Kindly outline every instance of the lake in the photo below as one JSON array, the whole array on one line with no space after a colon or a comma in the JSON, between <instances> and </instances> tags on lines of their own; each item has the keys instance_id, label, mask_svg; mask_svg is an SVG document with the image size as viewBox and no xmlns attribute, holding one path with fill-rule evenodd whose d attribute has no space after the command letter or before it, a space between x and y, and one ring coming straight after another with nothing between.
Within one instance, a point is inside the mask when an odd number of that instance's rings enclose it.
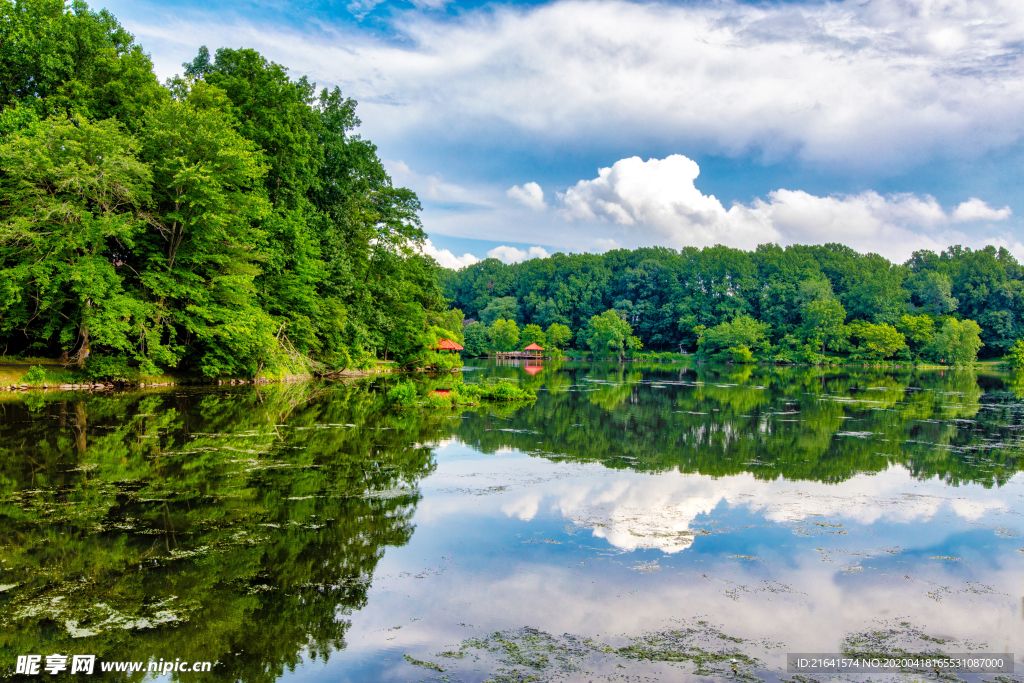
<instances>
[{"instance_id":1,"label":"lake","mask_svg":"<svg viewBox=\"0 0 1024 683\"><path fill-rule=\"evenodd\" d=\"M94 654L101 661L211 661L210 673L167 673L164 680L313 681L631 681L711 679L812 681L816 676L786 673L787 653L905 654L1016 653L1018 672L1024 671L1024 477L1021 470L1024 387L1008 373L546 361L527 368L471 360L463 372L466 383L506 376L537 390L537 402L440 409L388 407L385 389L399 378L208 388L171 387L116 393L56 392L0 395L2 665L13 673L19 655ZM422 392L450 385L449 377L418 377Z\"/></svg>"}]
</instances>

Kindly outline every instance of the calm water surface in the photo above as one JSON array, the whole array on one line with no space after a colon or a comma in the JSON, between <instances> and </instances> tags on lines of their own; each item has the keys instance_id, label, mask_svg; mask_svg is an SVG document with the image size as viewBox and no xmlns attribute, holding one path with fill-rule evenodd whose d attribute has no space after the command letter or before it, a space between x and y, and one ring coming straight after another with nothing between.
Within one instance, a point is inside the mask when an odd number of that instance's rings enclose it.
<instances>
[{"instance_id":1,"label":"calm water surface","mask_svg":"<svg viewBox=\"0 0 1024 683\"><path fill-rule=\"evenodd\" d=\"M417 681L800 680L785 672L785 652L1014 652L1023 672L1024 475L1020 475L1024 408L1012 377L995 374L629 364L544 363L542 368L499 367L481 361L463 372L467 383L502 375L539 389L537 402L456 411L388 408L384 380L200 390L178 388L112 395L54 394L0 397L0 622L2 666L12 672L17 654L97 654L101 660L189 659L218 661L212 673L173 675L174 680ZM424 393L451 380L421 377Z\"/></svg>"}]
</instances>

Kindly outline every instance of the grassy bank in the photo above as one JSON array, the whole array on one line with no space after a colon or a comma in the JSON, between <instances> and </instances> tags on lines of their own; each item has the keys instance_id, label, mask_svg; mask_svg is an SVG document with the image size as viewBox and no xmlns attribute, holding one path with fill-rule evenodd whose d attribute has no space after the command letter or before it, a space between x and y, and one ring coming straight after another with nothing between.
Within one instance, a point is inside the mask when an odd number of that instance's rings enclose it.
<instances>
[{"instance_id":1,"label":"grassy bank","mask_svg":"<svg viewBox=\"0 0 1024 683\"><path fill-rule=\"evenodd\" d=\"M279 382L303 381L323 377L354 377L400 371L394 362L379 361L369 368L337 371L317 375L310 373L293 373L270 378L265 377L249 378L226 378L211 379L195 374L172 372L157 374L134 372L129 375L114 378L91 375L75 365L64 365L51 359L33 358L22 358L14 361L0 363L0 391L90 389L108 389L118 387L155 387L185 385L211 385L266 384Z\"/></svg>"}]
</instances>

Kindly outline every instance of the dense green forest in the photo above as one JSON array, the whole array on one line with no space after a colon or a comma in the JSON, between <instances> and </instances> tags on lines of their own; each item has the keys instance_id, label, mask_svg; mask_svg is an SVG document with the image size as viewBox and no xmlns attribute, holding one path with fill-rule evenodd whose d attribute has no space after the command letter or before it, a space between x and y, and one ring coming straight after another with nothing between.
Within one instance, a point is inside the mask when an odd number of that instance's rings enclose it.
<instances>
[{"instance_id":1,"label":"dense green forest","mask_svg":"<svg viewBox=\"0 0 1024 683\"><path fill-rule=\"evenodd\" d=\"M611 251L603 254L561 254L511 265L492 259L442 274L445 293L464 314L478 323L465 327L466 345L473 351L507 347L521 325L517 345L548 335L548 344L622 354L632 348L697 352L707 357L741 361L820 362L830 355L861 360L898 359L963 364L981 357L1003 357L1024 331L1024 270L1007 250L990 247L976 251L955 245L939 254L919 250L905 264L895 264L876 254L864 255L840 244L782 247L768 243L751 252L721 246L675 250L661 247Z\"/></svg>"},{"instance_id":2,"label":"dense green forest","mask_svg":"<svg viewBox=\"0 0 1024 683\"><path fill-rule=\"evenodd\" d=\"M108 11L93 12L79 0L0 0L0 347L4 354L58 357L114 374L129 364L153 373L167 367L212 376L299 373L364 364L377 357L417 361L439 332L430 316L448 309L438 284L437 263L419 252L425 236L418 217L419 203L413 192L393 186L372 144L357 135L356 103L336 90L321 89L249 49L201 50L180 76L159 84L149 57Z\"/></svg>"}]
</instances>

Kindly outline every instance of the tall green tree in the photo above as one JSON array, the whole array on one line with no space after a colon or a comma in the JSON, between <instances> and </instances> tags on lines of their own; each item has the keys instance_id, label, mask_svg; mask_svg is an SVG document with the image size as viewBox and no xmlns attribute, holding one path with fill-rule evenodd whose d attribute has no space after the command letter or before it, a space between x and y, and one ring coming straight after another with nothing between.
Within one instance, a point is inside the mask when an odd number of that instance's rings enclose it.
<instances>
[{"instance_id":1,"label":"tall green tree","mask_svg":"<svg viewBox=\"0 0 1024 683\"><path fill-rule=\"evenodd\" d=\"M117 120L74 123L66 120L49 120L33 124L0 146L0 189L3 195L0 210L0 334L18 334L31 342L30 348L44 353L59 353L83 363L95 346L145 359L155 350L146 341L160 328L153 305L138 295L139 280L123 261L144 237L148 223L144 210L150 201L153 179L150 168L136 158L138 142L122 131ZM157 353L157 360L167 361L167 356Z\"/></svg>"},{"instance_id":2,"label":"tall green tree","mask_svg":"<svg viewBox=\"0 0 1024 683\"><path fill-rule=\"evenodd\" d=\"M860 321L856 321L850 325L850 334L857 342L858 352L866 359L885 359L890 358L907 347L905 337L894 327L885 323L877 324Z\"/></svg>"},{"instance_id":3,"label":"tall green tree","mask_svg":"<svg viewBox=\"0 0 1024 683\"><path fill-rule=\"evenodd\" d=\"M508 296L492 299L484 309L480 311L479 316L480 321L489 326L499 319L517 321L519 318L519 306L515 297Z\"/></svg>"},{"instance_id":4,"label":"tall green tree","mask_svg":"<svg viewBox=\"0 0 1024 683\"><path fill-rule=\"evenodd\" d=\"M599 315L593 316L590 320L585 333L588 344L596 357L614 357L621 360L627 350L637 349L641 347L640 339L632 335L632 328L615 310L611 309Z\"/></svg>"},{"instance_id":5,"label":"tall green tree","mask_svg":"<svg viewBox=\"0 0 1024 683\"><path fill-rule=\"evenodd\" d=\"M270 210L262 185L267 168L257 146L236 132L223 91L198 82L180 99L164 103L147 114L142 157L152 164L154 183L154 214L145 241L145 260L137 258L142 285L150 292L157 310L159 337L151 340L184 355L186 349L197 349L189 360L209 378L227 374L254 375L275 351L278 327L258 302L255 281L261 270L256 251L267 238L258 223Z\"/></svg>"},{"instance_id":6,"label":"tall green tree","mask_svg":"<svg viewBox=\"0 0 1024 683\"><path fill-rule=\"evenodd\" d=\"M107 9L95 13L81 0L0 0L0 108L7 112L16 105L30 111L36 119L72 117L79 121L115 118L130 131L138 132L146 109L168 99L168 92L161 88L153 72L150 58Z\"/></svg>"},{"instance_id":7,"label":"tall green tree","mask_svg":"<svg viewBox=\"0 0 1024 683\"><path fill-rule=\"evenodd\" d=\"M816 299L803 307L803 335L805 339L819 346L823 355L827 346L835 350L843 345L849 333L845 325L846 311L836 299Z\"/></svg>"},{"instance_id":8,"label":"tall green tree","mask_svg":"<svg viewBox=\"0 0 1024 683\"><path fill-rule=\"evenodd\" d=\"M464 334L464 350L467 355L474 356L482 356L487 354L489 345L488 329L480 321L474 321L465 327Z\"/></svg>"},{"instance_id":9,"label":"tall green tree","mask_svg":"<svg viewBox=\"0 0 1024 683\"><path fill-rule=\"evenodd\" d=\"M488 335L495 348L500 351L513 351L518 347L520 338L520 331L517 324L514 320L499 319L495 320L488 330Z\"/></svg>"},{"instance_id":10,"label":"tall green tree","mask_svg":"<svg viewBox=\"0 0 1024 683\"><path fill-rule=\"evenodd\" d=\"M532 344L536 344L543 347L548 344L544 330L539 325L533 324L529 324L523 327L520 339L522 345L525 346Z\"/></svg>"},{"instance_id":11,"label":"tall green tree","mask_svg":"<svg viewBox=\"0 0 1024 683\"><path fill-rule=\"evenodd\" d=\"M557 323L553 323L546 329L545 336L548 344L559 349L564 348L567 343L572 339L572 332L568 326Z\"/></svg>"},{"instance_id":12,"label":"tall green tree","mask_svg":"<svg viewBox=\"0 0 1024 683\"><path fill-rule=\"evenodd\" d=\"M974 320L965 320L961 321L954 318L947 318L934 339L934 353L937 359L944 363L960 367L969 365L976 361L978 352L983 345L980 326Z\"/></svg>"}]
</instances>

